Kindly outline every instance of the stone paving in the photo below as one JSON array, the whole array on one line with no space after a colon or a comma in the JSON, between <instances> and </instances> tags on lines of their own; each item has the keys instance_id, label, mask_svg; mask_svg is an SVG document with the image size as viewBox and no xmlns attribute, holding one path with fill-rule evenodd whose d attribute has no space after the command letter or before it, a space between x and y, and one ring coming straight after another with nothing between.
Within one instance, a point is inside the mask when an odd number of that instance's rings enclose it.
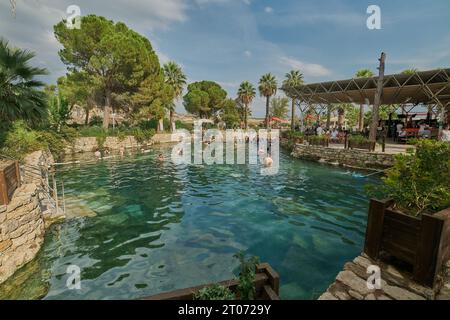
<instances>
[{"instance_id":1,"label":"stone paving","mask_svg":"<svg viewBox=\"0 0 450 320\"><path fill-rule=\"evenodd\" d=\"M326 292L319 297L319 300L450 300L450 260L446 265L444 273L443 285L440 292L436 293L432 289L424 287L410 280L409 275L388 264L374 262L364 254L356 258L351 262L346 263L343 270L338 274L334 283L330 285ZM371 265L379 265L381 272L381 289L369 289L367 283L368 278L372 275L367 272L367 268Z\"/></svg>"}]
</instances>

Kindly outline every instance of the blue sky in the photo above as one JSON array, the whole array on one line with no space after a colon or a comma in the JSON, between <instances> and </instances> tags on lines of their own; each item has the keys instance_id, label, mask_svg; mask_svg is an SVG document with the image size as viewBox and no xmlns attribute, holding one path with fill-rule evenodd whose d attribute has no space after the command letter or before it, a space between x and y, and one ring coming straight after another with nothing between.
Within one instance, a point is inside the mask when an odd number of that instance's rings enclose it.
<instances>
[{"instance_id":1,"label":"blue sky","mask_svg":"<svg viewBox=\"0 0 450 320\"><path fill-rule=\"evenodd\" d=\"M254 0L114 0L107 1L67 0L17 0L17 14L14 19L9 10L9 0L0 0L0 35L8 39L12 44L38 52L36 63L48 68L51 73L46 80L52 82L66 71L56 54L59 46L52 34L52 26L64 16L68 5L77 4L83 14L93 13L103 15L116 21L120 20L150 39L162 62L174 60L182 66L190 81L205 80L218 81L233 98L239 83L247 79L256 85L261 74L271 72L278 77L280 84L285 73L292 69L301 69L307 82L314 82L351 77L359 68L369 68L376 72L377 60L382 50L387 53L387 73L393 73L412 67L423 70L441 67L450 67L450 0L421 1L417 0L373 1L357 0L331 0L327 1L299 0L280 0L276 1ZM378 5L381 9L382 30L369 30L366 26L368 5ZM252 107L254 116L260 116L264 114L263 99L257 98ZM178 112L184 110L179 102Z\"/></svg>"}]
</instances>

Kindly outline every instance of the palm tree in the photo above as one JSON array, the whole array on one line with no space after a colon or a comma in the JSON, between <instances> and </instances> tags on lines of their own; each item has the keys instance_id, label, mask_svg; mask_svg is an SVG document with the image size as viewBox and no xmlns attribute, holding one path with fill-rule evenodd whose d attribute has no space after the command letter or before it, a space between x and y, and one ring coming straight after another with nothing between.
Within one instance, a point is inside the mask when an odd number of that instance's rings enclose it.
<instances>
[{"instance_id":1,"label":"palm tree","mask_svg":"<svg viewBox=\"0 0 450 320\"><path fill-rule=\"evenodd\" d=\"M165 77L165 83L170 86L171 86L174 92L174 99L176 100L180 98L182 94L184 86L186 85L187 79L180 66L174 62L170 61L163 66L164 73ZM174 114L175 104L173 103L169 106L170 114L171 132L174 128L173 116Z\"/></svg>"},{"instance_id":2,"label":"palm tree","mask_svg":"<svg viewBox=\"0 0 450 320\"><path fill-rule=\"evenodd\" d=\"M275 77L270 73L263 75L260 80L258 90L259 88L260 95L266 97L266 118L265 116L266 124L266 128L269 128L269 123L270 101L270 97L276 94L277 88L277 82Z\"/></svg>"},{"instance_id":3,"label":"palm tree","mask_svg":"<svg viewBox=\"0 0 450 320\"><path fill-rule=\"evenodd\" d=\"M369 78L374 76L374 74L371 70L367 69L359 69L355 75L356 78ZM364 104L360 104L359 120L358 122L359 126L359 130L361 133L364 129Z\"/></svg>"},{"instance_id":4,"label":"palm tree","mask_svg":"<svg viewBox=\"0 0 450 320\"><path fill-rule=\"evenodd\" d=\"M300 86L304 83L303 78L303 74L298 70L293 70L286 74L286 75L282 85L282 89L289 98L291 98L292 102L291 111L291 130L294 131L295 129L295 108L296 96L294 92L295 88L299 87Z\"/></svg>"},{"instance_id":5,"label":"palm tree","mask_svg":"<svg viewBox=\"0 0 450 320\"><path fill-rule=\"evenodd\" d=\"M408 69L407 69L401 72L401 74L406 75L413 75L418 72L418 69L412 68Z\"/></svg>"},{"instance_id":6,"label":"palm tree","mask_svg":"<svg viewBox=\"0 0 450 320\"><path fill-rule=\"evenodd\" d=\"M39 90L44 85L41 81L35 80L35 77L47 74L46 69L37 68L30 66L29 61L36 55L28 50L14 49L9 46L7 41L0 39L0 116L1 122L6 121L10 122L19 119L36 122L44 119L47 115L46 95L43 91Z\"/></svg>"},{"instance_id":7,"label":"palm tree","mask_svg":"<svg viewBox=\"0 0 450 320\"><path fill-rule=\"evenodd\" d=\"M247 81L243 81L245 82L242 82L239 88L237 93L239 101L244 104L244 117L245 129L249 128L248 127L248 121L247 117L248 111L248 107L256 96L256 90L254 86L249 82Z\"/></svg>"}]
</instances>

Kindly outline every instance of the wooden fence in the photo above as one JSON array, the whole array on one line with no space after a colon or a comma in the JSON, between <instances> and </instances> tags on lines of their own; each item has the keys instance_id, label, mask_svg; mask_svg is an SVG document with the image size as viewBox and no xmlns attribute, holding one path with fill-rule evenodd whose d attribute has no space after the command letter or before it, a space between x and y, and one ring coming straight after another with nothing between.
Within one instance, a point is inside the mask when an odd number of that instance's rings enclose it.
<instances>
[{"instance_id":1,"label":"wooden fence","mask_svg":"<svg viewBox=\"0 0 450 320\"><path fill-rule=\"evenodd\" d=\"M5 205L9 204L14 192L20 185L20 176L19 165L18 161L8 160L10 161L0 161L0 205Z\"/></svg>"},{"instance_id":2,"label":"wooden fence","mask_svg":"<svg viewBox=\"0 0 450 320\"><path fill-rule=\"evenodd\" d=\"M255 279L254 282L256 294L255 297L256 300L279 300L279 276L275 270L267 263L262 263L257 266ZM206 287L212 286L214 284L207 284L194 287L176 290L143 298L142 300L193 300L195 294L200 290ZM236 292L236 289L239 283L238 279L233 279L219 282L218 284L229 288L232 292Z\"/></svg>"}]
</instances>

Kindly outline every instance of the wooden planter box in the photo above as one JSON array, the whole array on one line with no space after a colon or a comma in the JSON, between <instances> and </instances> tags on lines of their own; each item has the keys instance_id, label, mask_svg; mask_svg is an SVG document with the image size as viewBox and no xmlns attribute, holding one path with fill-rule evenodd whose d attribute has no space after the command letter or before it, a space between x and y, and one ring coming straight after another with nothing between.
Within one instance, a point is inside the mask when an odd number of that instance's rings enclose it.
<instances>
[{"instance_id":1,"label":"wooden planter box","mask_svg":"<svg viewBox=\"0 0 450 320\"><path fill-rule=\"evenodd\" d=\"M370 151L374 151L375 150L376 142L367 142L363 143L359 142L355 142L350 139L348 141L348 148L351 149L362 149Z\"/></svg>"},{"instance_id":2,"label":"wooden planter box","mask_svg":"<svg viewBox=\"0 0 450 320\"><path fill-rule=\"evenodd\" d=\"M270 265L266 263L262 263L257 266L256 275L254 282L256 291L255 300L279 300L279 276ZM215 284L208 284L189 288L181 289L165 293L158 294L143 298L142 300L193 300L195 294L202 289L213 285ZM220 282L219 284L229 288L232 292L236 292L236 289L239 283L238 279L233 279Z\"/></svg>"},{"instance_id":3,"label":"wooden planter box","mask_svg":"<svg viewBox=\"0 0 450 320\"><path fill-rule=\"evenodd\" d=\"M309 145L314 146L319 146L328 147L329 145L329 141L328 139L322 140L318 140L308 139L308 141Z\"/></svg>"},{"instance_id":4,"label":"wooden planter box","mask_svg":"<svg viewBox=\"0 0 450 320\"><path fill-rule=\"evenodd\" d=\"M303 144L304 143L304 139L302 138L295 138L294 141L296 144Z\"/></svg>"},{"instance_id":5,"label":"wooden planter box","mask_svg":"<svg viewBox=\"0 0 450 320\"><path fill-rule=\"evenodd\" d=\"M19 165L17 161L5 161L0 163L0 205L5 205L9 204L14 192L20 185L20 180Z\"/></svg>"},{"instance_id":6,"label":"wooden planter box","mask_svg":"<svg viewBox=\"0 0 450 320\"><path fill-rule=\"evenodd\" d=\"M391 209L393 202L392 200L376 200L372 199L370 203L365 241L364 252L373 259L379 259L381 253L385 253L411 265L413 272L413 279L420 284L433 288L436 284L437 276L441 270L442 265L450 258L450 208L444 210L433 215L423 214L421 218L410 216Z\"/></svg>"}]
</instances>

